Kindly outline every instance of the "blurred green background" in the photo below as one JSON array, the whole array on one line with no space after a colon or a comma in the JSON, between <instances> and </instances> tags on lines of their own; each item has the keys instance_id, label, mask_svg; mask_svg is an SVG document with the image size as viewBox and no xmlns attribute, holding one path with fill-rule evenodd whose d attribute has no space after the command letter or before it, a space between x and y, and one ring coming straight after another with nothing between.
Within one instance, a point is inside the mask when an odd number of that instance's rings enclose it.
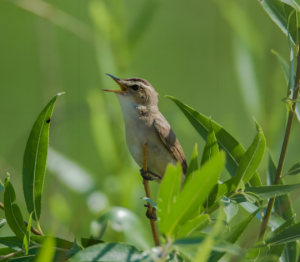
<instances>
[{"instance_id":1,"label":"blurred green background","mask_svg":"<svg viewBox=\"0 0 300 262\"><path fill-rule=\"evenodd\" d=\"M0 0L0 175L2 182L9 171L11 179L17 193L17 202L21 205L24 218L28 217L22 190L22 160L26 142L33 123L44 106L58 92L67 92L57 101L50 127L50 147L43 199L41 224L44 231L71 240L76 236L90 236L93 223L100 211L108 207L119 206L127 208L135 214L146 227L143 234L150 235L150 230L141 198L145 195L139 174L139 167L133 162L126 147L123 121L119 104L114 94L101 92L103 88L114 89L117 85L104 73L109 73L121 78L138 77L147 79L160 95L159 107L175 131L189 161L193 146L198 142L198 151L202 152L204 142L176 106L163 95L172 95L219 123L247 149L256 132L253 116L260 123L266 136L268 147L277 163L285 129L286 107L281 100L286 94L286 85L283 72L271 49L276 50L288 60L288 40L260 6L259 1L243 0L186 1L174 0L51 0L47 1L33 0ZM285 171L299 159L300 142L298 138L300 124L295 120L286 161ZM103 236L105 241L124 241L124 235L111 230ZM258 172L266 184L267 153ZM299 192L294 192L291 197L297 214L300 209L296 204ZM155 201L158 183L151 183L152 194ZM1 229L0 235L11 235L9 227ZM291 183L300 182L296 176L286 179ZM225 171L222 178L223 182L229 176Z\"/></svg>"}]
</instances>

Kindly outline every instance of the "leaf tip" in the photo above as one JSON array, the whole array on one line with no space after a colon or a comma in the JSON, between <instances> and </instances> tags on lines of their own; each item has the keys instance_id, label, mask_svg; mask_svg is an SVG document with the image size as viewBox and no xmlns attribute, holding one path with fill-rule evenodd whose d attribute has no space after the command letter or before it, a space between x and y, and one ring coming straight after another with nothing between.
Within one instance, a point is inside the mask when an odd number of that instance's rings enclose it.
<instances>
[{"instance_id":1,"label":"leaf tip","mask_svg":"<svg viewBox=\"0 0 300 262\"><path fill-rule=\"evenodd\" d=\"M65 92L61 92L57 94L57 96L61 96L61 95L65 94Z\"/></svg>"}]
</instances>

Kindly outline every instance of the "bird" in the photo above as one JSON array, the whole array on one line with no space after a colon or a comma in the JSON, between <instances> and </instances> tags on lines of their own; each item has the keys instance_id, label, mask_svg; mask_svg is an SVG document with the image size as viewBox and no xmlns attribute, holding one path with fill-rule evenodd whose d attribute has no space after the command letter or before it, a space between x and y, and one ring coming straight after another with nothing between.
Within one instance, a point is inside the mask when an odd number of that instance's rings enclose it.
<instances>
[{"instance_id":1,"label":"bird","mask_svg":"<svg viewBox=\"0 0 300 262\"><path fill-rule=\"evenodd\" d=\"M119 86L120 90L103 89L103 91L112 92L116 94L120 104L124 120L127 146L131 155L137 164L141 169L140 171L143 178L149 180L154 180L160 183L163 178L167 167L169 163L176 165L178 161L182 167L182 177L181 182L183 183L188 166L184 152L173 130L168 122L158 109L158 94L150 83L144 79L135 77L131 78L120 79L112 75L108 74ZM147 147L147 158L148 170L143 172L143 146L146 141Z\"/></svg>"}]
</instances>

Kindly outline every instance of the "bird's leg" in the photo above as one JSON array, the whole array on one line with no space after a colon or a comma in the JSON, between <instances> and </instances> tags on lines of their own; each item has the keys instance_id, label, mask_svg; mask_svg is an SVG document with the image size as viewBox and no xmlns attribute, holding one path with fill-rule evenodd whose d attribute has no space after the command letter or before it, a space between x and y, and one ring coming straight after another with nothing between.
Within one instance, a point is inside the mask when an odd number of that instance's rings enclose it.
<instances>
[{"instance_id":1,"label":"bird's leg","mask_svg":"<svg viewBox=\"0 0 300 262\"><path fill-rule=\"evenodd\" d=\"M147 171L144 171L143 167L141 170L140 168L140 173L144 180L148 180L152 181L156 179L160 178L160 177L151 171L150 171L148 167ZM147 174L150 174L154 176L150 176Z\"/></svg>"},{"instance_id":2,"label":"bird's leg","mask_svg":"<svg viewBox=\"0 0 300 262\"><path fill-rule=\"evenodd\" d=\"M155 207L152 207L153 212L154 213L150 214L149 209L147 209L146 214L147 218L153 220L151 221L156 221L157 220L156 211ZM148 205L144 205L144 206L148 208L148 207Z\"/></svg>"}]
</instances>

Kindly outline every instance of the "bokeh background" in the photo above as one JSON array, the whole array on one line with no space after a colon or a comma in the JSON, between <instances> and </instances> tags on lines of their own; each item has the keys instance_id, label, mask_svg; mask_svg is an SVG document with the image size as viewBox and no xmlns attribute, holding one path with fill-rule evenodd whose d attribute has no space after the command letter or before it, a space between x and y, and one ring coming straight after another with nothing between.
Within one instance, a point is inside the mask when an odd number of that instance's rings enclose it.
<instances>
[{"instance_id":1,"label":"bokeh background","mask_svg":"<svg viewBox=\"0 0 300 262\"><path fill-rule=\"evenodd\" d=\"M18 202L25 218L29 217L23 197L22 182L22 161L26 142L35 119L46 104L54 95L62 91L66 92L57 102L51 123L50 134L50 147L44 189L41 224L44 231L71 240L76 236L90 236L97 225L95 221L105 208L118 206L127 208L123 214L142 226L140 233L147 237L151 232L145 215L144 201L139 199L145 195L139 174L139 168L133 161L126 147L123 120L119 104L114 94L101 92L102 88L113 89L117 85L104 73L109 73L121 78L138 77L147 79L155 88L160 95L159 107L175 131L189 161L195 142L201 155L204 142L179 110L165 95L172 95L219 123L247 149L256 133L253 117L262 125L269 150L277 163L284 135L286 116L286 106L281 100L286 94L287 87L281 67L271 50L275 50L288 60L288 40L260 6L259 1L243 0L184 1L178 0L29 0L0 0L0 179L4 180L7 172L11 173L11 180L16 190ZM295 120L285 166L285 171L299 159L299 122ZM104 241L126 241L131 235L115 232L123 226L117 221L105 234ZM262 181L266 183L267 153L259 170ZM294 192L291 196L296 213L300 210L297 199L299 192ZM156 199L158 184L151 183L152 196ZM0 235L10 235L9 226L1 229ZM285 180L290 183L300 182L298 177L290 177ZM152 242L150 235L148 243L137 243L142 247ZM225 180L228 176L225 171L221 179ZM0 218L5 216L0 210Z\"/></svg>"}]
</instances>

